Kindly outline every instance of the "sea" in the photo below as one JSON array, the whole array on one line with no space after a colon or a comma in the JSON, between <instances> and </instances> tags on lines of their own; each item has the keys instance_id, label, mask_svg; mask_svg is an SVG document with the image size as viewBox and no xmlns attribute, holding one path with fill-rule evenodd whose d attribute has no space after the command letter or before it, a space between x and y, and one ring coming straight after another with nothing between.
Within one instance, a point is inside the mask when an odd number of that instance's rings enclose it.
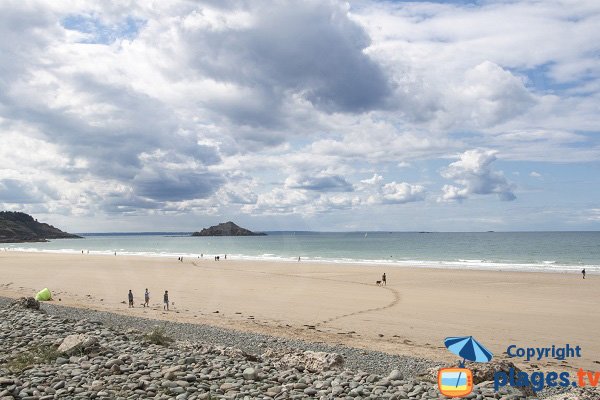
<instances>
[{"instance_id":1,"label":"sea","mask_svg":"<svg viewBox=\"0 0 600 400\"><path fill-rule=\"evenodd\" d=\"M298 262L298 257L303 261L315 261L329 263L353 263L377 266L454 268L463 269L564 272L580 272L584 267L588 273L600 273L600 232L389 232L349 232L345 233L309 232L266 232L268 236L234 237L192 237L189 232L105 233L82 233L83 239L63 239L40 243L1 244L0 247L12 251L24 251L58 253L85 253L104 255L132 255L154 257L212 258L216 255L227 255L228 259Z\"/></svg>"}]
</instances>

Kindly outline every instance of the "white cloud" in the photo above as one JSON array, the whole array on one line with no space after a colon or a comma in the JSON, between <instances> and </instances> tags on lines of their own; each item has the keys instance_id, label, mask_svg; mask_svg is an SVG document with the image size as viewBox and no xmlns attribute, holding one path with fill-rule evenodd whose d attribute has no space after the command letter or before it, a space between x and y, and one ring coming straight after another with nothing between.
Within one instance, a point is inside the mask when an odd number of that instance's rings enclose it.
<instances>
[{"instance_id":1,"label":"white cloud","mask_svg":"<svg viewBox=\"0 0 600 400\"><path fill-rule=\"evenodd\" d=\"M425 187L421 185L412 185L405 182L398 183L394 182L385 184L381 187L378 194L370 196L368 200L369 204L402 204L412 202L421 201L425 199L425 193L426 195Z\"/></svg>"},{"instance_id":2,"label":"white cloud","mask_svg":"<svg viewBox=\"0 0 600 400\"><path fill-rule=\"evenodd\" d=\"M49 212L76 215L156 215L162 213L314 213L371 207L376 210L425 199L430 180L425 171L450 154L462 153L461 159L444 170L443 200L461 200L477 194L496 194L506 200L514 199L514 186L491 167L495 156L485 152L473 154L465 149L494 148L507 160L581 162L600 159L600 144L592 138L600 124L600 67L596 37L600 36L600 5L596 2L484 2L471 5L418 2L351 2L310 0L289 2L176 1L157 3L72 0L61 2L32 2L8 1L0 3L0 52L11 56L1 58L0 105L0 179L13 188L11 200L24 188ZM40 204L4 203L7 208L41 209ZM52 182L52 196L41 183Z\"/></svg>"},{"instance_id":3,"label":"white cloud","mask_svg":"<svg viewBox=\"0 0 600 400\"><path fill-rule=\"evenodd\" d=\"M497 194L500 199L504 201L511 201L517 199L513 192L515 186L506 180L504 174L500 171L496 171L492 170L491 165L496 159L496 152L492 150L474 149L466 151L459 156L459 160L452 163L446 168L441 171L442 178L453 180L457 185L444 185L442 189L441 201L463 200L474 194L480 195Z\"/></svg>"},{"instance_id":4,"label":"white cloud","mask_svg":"<svg viewBox=\"0 0 600 400\"><path fill-rule=\"evenodd\" d=\"M528 174L532 177L537 178L541 178L544 176L538 172L534 171L533 171Z\"/></svg>"}]
</instances>

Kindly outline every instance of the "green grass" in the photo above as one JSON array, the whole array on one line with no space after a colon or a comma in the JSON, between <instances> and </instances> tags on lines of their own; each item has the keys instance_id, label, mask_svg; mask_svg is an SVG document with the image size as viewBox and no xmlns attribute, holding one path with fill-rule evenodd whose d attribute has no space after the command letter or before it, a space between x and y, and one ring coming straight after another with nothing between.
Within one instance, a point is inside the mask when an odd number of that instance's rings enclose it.
<instances>
[{"instance_id":1,"label":"green grass","mask_svg":"<svg viewBox=\"0 0 600 400\"><path fill-rule=\"evenodd\" d=\"M154 344L164 346L168 346L175 341L170 337L165 334L165 328L156 326L153 331L148 334L144 335L144 339L148 342Z\"/></svg>"},{"instance_id":2,"label":"green grass","mask_svg":"<svg viewBox=\"0 0 600 400\"><path fill-rule=\"evenodd\" d=\"M19 373L37 364L48 364L54 362L60 354L54 346L50 345L36 345L24 351L9 359L6 364L8 370L15 373Z\"/></svg>"}]
</instances>

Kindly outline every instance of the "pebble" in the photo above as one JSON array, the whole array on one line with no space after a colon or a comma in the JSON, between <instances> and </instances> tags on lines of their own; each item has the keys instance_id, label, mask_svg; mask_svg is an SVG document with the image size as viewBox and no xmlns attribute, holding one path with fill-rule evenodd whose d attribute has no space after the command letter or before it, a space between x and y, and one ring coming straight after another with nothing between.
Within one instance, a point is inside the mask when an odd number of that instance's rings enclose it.
<instances>
[{"instance_id":1,"label":"pebble","mask_svg":"<svg viewBox=\"0 0 600 400\"><path fill-rule=\"evenodd\" d=\"M50 313L3 306L0 297L0 399L10 398L46 400L62 398L86 399L90 398L155 399L303 399L307 398L330 399L376 399L393 400L416 399L441 399L436 382L415 376L436 364L421 359L384 355L384 362L372 362L380 353L337 346L321 347L315 343L305 347L304 342L269 338L264 336L202 327L211 332L209 340L199 340L194 335L182 337L167 347L148 343L143 338L144 329L134 320L131 326L119 325L125 317L107 313L102 314L105 319L112 318L116 324L97 322L98 312L43 305ZM282 343L299 347L284 347L291 352L310 350L336 349L338 354L351 355L360 354L363 360L360 368L355 368L357 360L337 369L310 371L302 366L291 367L280 365L277 358L261 357L265 349ZM98 339L98 346L70 358L60 355L37 363L20 372L6 369L13 357L20 353L44 346L57 348L61 341L74 332L93 336ZM479 384L468 398L480 400L523 398L516 391L492 392L489 385ZM232 335L239 335L237 342L247 341L243 346L228 346L232 341ZM393 368L384 369L393 361Z\"/></svg>"}]
</instances>

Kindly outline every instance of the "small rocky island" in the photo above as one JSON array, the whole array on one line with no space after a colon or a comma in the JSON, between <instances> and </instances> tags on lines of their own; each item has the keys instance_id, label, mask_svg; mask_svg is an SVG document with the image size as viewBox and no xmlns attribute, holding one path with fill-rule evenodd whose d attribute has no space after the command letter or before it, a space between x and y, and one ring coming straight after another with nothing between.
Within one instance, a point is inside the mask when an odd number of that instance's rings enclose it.
<instances>
[{"instance_id":1,"label":"small rocky island","mask_svg":"<svg viewBox=\"0 0 600 400\"><path fill-rule=\"evenodd\" d=\"M218 225L203 229L199 232L194 232L191 236L266 236L266 233L258 232L253 232L247 229L240 227L231 221L227 221L229 222L218 224Z\"/></svg>"},{"instance_id":2,"label":"small rocky island","mask_svg":"<svg viewBox=\"0 0 600 400\"><path fill-rule=\"evenodd\" d=\"M53 226L45 223L40 223L30 215L20 212L0 211L0 243L44 242L50 239L75 238L82 238L79 236L61 231Z\"/></svg>"}]
</instances>

